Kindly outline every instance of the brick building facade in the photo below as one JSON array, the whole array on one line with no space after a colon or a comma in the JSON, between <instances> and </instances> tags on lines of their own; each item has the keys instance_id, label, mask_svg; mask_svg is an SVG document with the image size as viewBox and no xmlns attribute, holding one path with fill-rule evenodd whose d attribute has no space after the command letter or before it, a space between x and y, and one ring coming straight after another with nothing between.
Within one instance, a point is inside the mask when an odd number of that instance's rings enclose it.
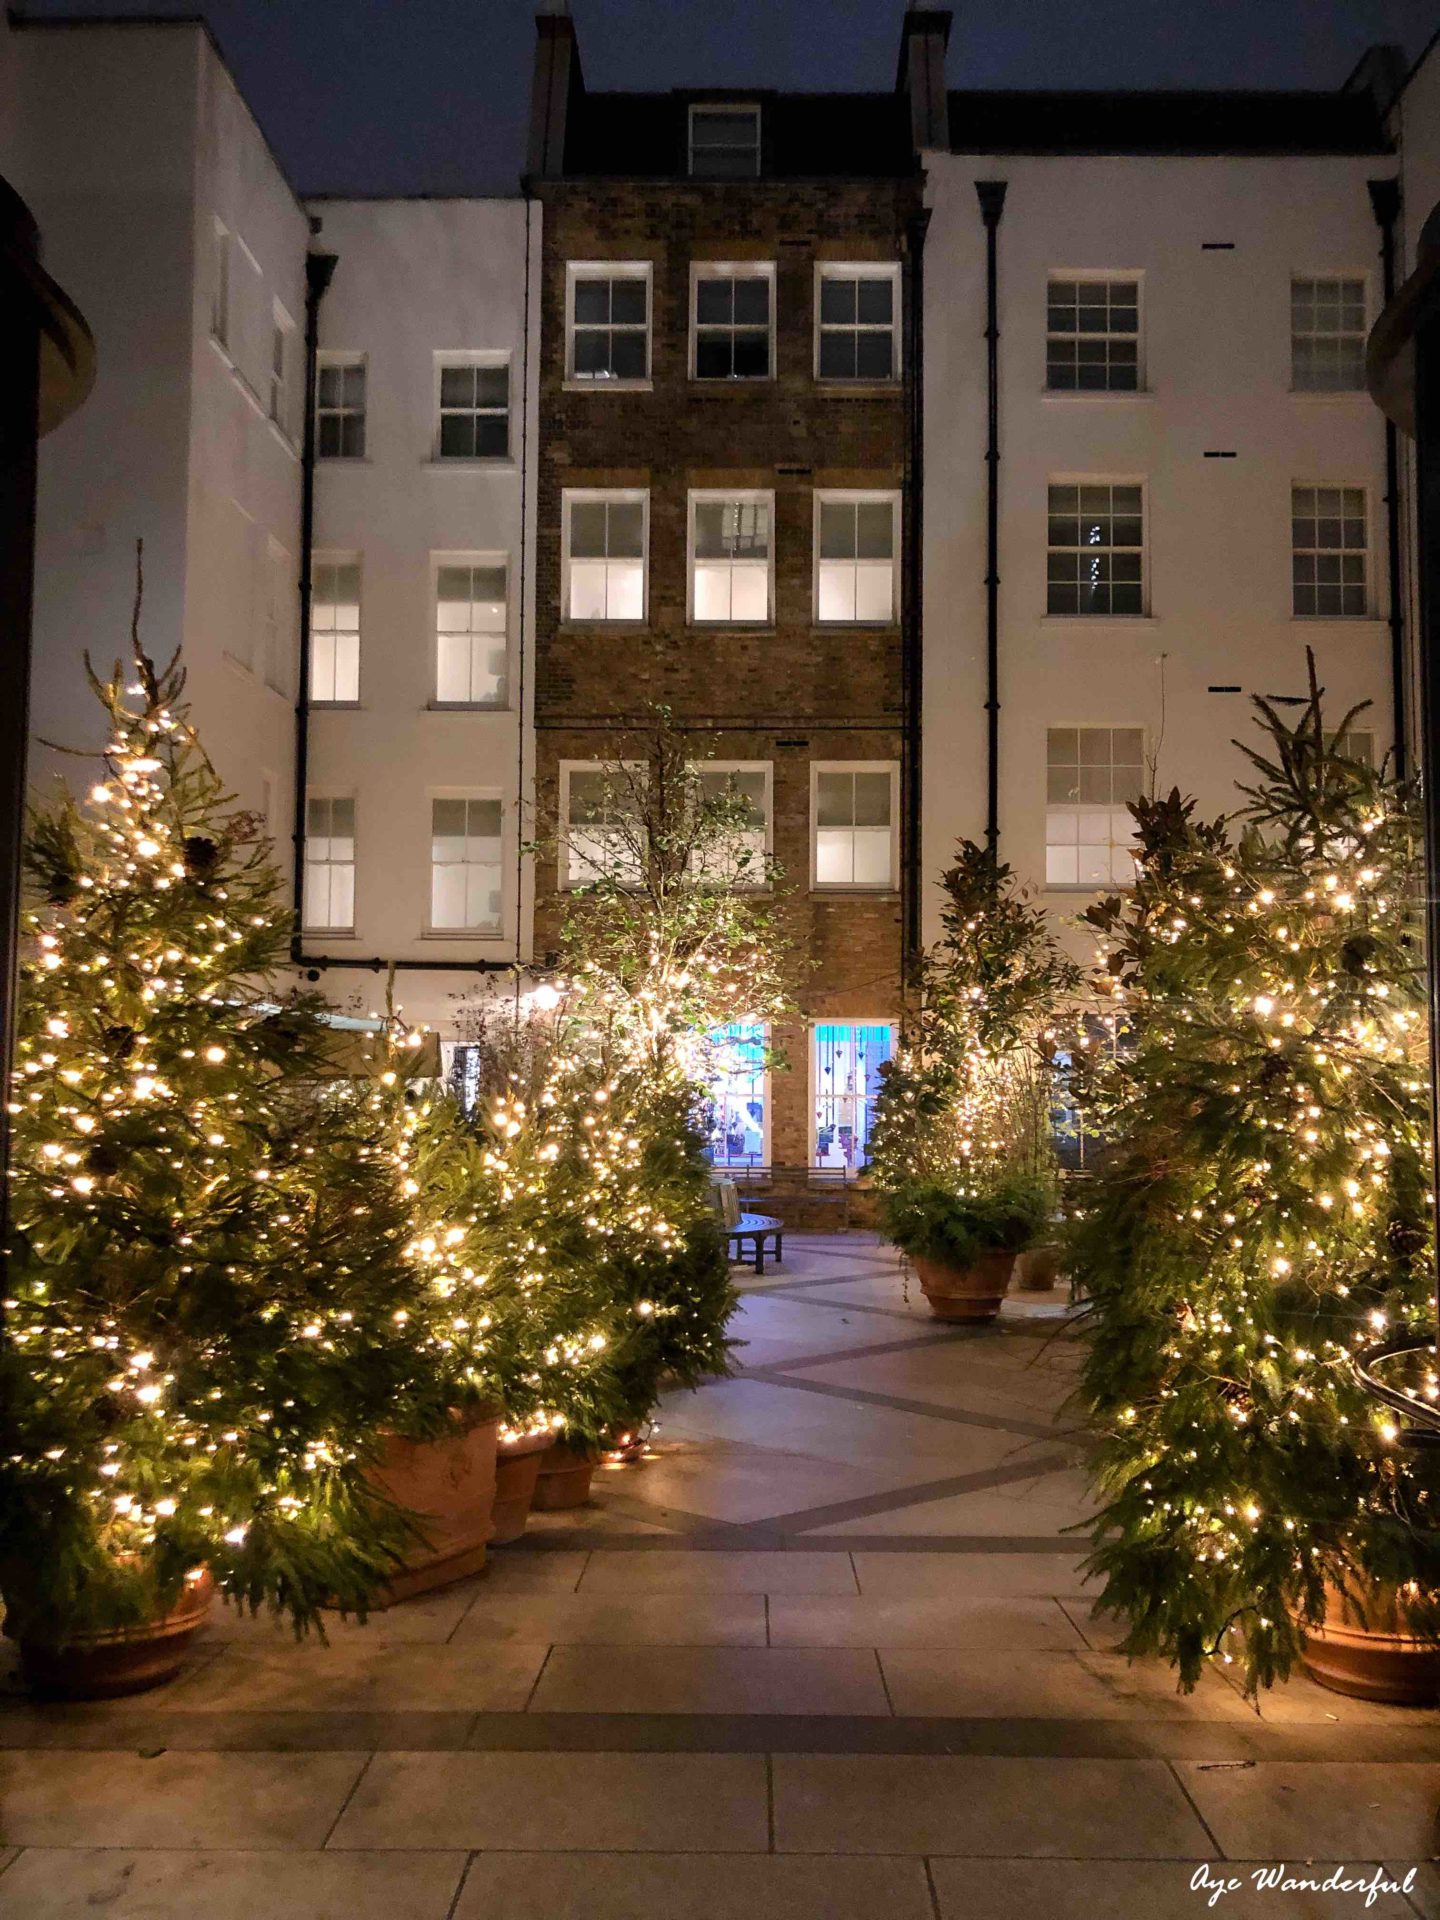
<instances>
[{"instance_id":1,"label":"brick building facade","mask_svg":"<svg viewBox=\"0 0 1440 1920\"><path fill-rule=\"evenodd\" d=\"M904 799L911 752L912 605L911 340L922 184L906 76L893 96L589 95L569 18L542 18L528 189L543 203L536 558L536 806L565 833L574 771L613 760L653 702L697 735L697 755L764 775L773 855L784 873L784 911L802 959L801 1023L771 1040L786 1064L752 1100L721 1163L854 1174L863 1164L867 1095L898 1018L915 827ZM553 947L565 875L563 853L537 875L535 952Z\"/></svg>"}]
</instances>

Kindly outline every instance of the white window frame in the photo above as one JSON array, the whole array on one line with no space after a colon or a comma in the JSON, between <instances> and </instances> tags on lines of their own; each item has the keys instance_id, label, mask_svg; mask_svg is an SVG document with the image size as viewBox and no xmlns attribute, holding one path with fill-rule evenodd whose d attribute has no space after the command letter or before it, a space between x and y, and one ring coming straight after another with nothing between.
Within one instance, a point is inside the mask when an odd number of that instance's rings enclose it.
<instances>
[{"instance_id":1,"label":"white window frame","mask_svg":"<svg viewBox=\"0 0 1440 1920\"><path fill-rule=\"evenodd\" d=\"M1043 885L1046 892L1095 895L1129 887L1134 881L1111 878L1095 880L1055 881L1049 878L1050 820L1052 812L1074 812L1103 810L1112 815L1125 806L1126 802L1104 801L1050 801L1048 790L1050 762L1049 738L1052 732L1103 731L1112 736L1119 731L1140 733L1139 769L1143 786L1149 748L1148 731L1141 723L1122 721L1072 721L1068 720L1046 722L1044 763L1046 787L1045 805ZM1133 844L1133 837L1125 843L1115 840L1112 833L1107 842L1112 858L1115 850L1123 844ZM1111 756L1107 764L1112 773L1115 765L1112 746ZM1077 772L1085 764L1077 760ZM1076 849L1082 843L1077 836Z\"/></svg>"},{"instance_id":2,"label":"white window frame","mask_svg":"<svg viewBox=\"0 0 1440 1920\"><path fill-rule=\"evenodd\" d=\"M293 409L291 398L294 381L295 356L294 352L295 324L278 300L272 308L271 351L269 381L269 418L287 440L293 440ZM279 369L275 364L277 342L281 348Z\"/></svg>"},{"instance_id":3,"label":"white window frame","mask_svg":"<svg viewBox=\"0 0 1440 1920\"><path fill-rule=\"evenodd\" d=\"M1350 268L1291 270L1288 283L1288 313L1290 356L1289 390L1293 394L1309 399L1339 399L1368 397L1364 374L1365 348L1373 313L1371 275L1366 269ZM1297 282L1327 282L1359 282L1361 288L1364 318L1358 336L1345 329L1337 334L1311 334L1297 336L1294 323L1294 290ZM1355 386L1337 387L1303 387L1296 384L1295 341L1299 338L1357 338L1360 346L1360 374Z\"/></svg>"},{"instance_id":4,"label":"white window frame","mask_svg":"<svg viewBox=\"0 0 1440 1920\"><path fill-rule=\"evenodd\" d=\"M899 883L899 843L900 839L899 762L892 760L824 760L811 762L809 810L809 867L810 891L821 894L883 896L896 893ZM890 778L890 842L889 875L887 883L859 882L821 882L818 878L818 788L820 774L863 774L885 773Z\"/></svg>"},{"instance_id":5,"label":"white window frame","mask_svg":"<svg viewBox=\"0 0 1440 1920\"><path fill-rule=\"evenodd\" d=\"M687 620L689 624L706 630L736 628L765 629L773 626L775 618L775 497L772 490L735 488L731 489L694 489L687 494ZM759 619L700 619L696 612L696 509L700 504L758 504L766 507L768 529L766 567L766 613ZM748 565L748 570L759 571L757 563L734 562L730 565Z\"/></svg>"},{"instance_id":6,"label":"white window frame","mask_svg":"<svg viewBox=\"0 0 1440 1920\"><path fill-rule=\"evenodd\" d=\"M565 386L584 391L645 391L652 387L654 309L653 262L633 260L571 260L566 262L565 319ZM575 292L578 281L612 280L617 278L643 279L646 297L645 342L645 373L641 376L624 378L576 372L575 364ZM640 329L624 326L621 330L636 331Z\"/></svg>"},{"instance_id":7,"label":"white window frame","mask_svg":"<svg viewBox=\"0 0 1440 1920\"><path fill-rule=\"evenodd\" d=\"M513 570L509 554L501 551L459 550L431 552L430 559L431 708L443 711L504 712L510 709L512 673L512 638L514 619ZM455 701L442 699L439 688L439 574L444 568L501 568L505 575L505 619L502 633L505 661L501 699L492 701ZM482 791L472 797L487 797ZM472 646L475 635L471 628Z\"/></svg>"},{"instance_id":8,"label":"white window frame","mask_svg":"<svg viewBox=\"0 0 1440 1920\"><path fill-rule=\"evenodd\" d=\"M495 788L436 787L426 791L429 842L428 877L424 931L427 937L437 939L492 940L503 938L507 917L507 861L506 857L507 813L503 794ZM445 801L493 803L499 807L498 861L499 883L499 903L495 920L491 923L459 927L436 925L434 917L434 877L437 864L434 857L434 803Z\"/></svg>"},{"instance_id":9,"label":"white window frame","mask_svg":"<svg viewBox=\"0 0 1440 1920\"><path fill-rule=\"evenodd\" d=\"M895 490L843 489L816 488L813 497L812 526L812 598L813 622L817 627L834 628L871 627L886 628L896 625L900 618L901 493ZM821 567L821 515L824 504L849 505L888 504L891 510L891 612L883 621L855 618L843 620L822 618L820 589ZM857 561L836 563L858 567L864 563Z\"/></svg>"},{"instance_id":10,"label":"white window frame","mask_svg":"<svg viewBox=\"0 0 1440 1920\"><path fill-rule=\"evenodd\" d=\"M317 354L317 371L315 388L316 460L361 461L368 458L369 425L368 420L369 397L368 358L365 353L353 351L323 351ZM322 406L320 397L321 387L320 374L329 367L340 370L361 369L364 386L364 405L358 410L343 405L339 408ZM327 416L340 420L343 438L343 421L358 416L361 423L360 434L362 451L357 454L323 452L320 445L322 420Z\"/></svg>"},{"instance_id":11,"label":"white window frame","mask_svg":"<svg viewBox=\"0 0 1440 1920\"><path fill-rule=\"evenodd\" d=\"M903 285L900 261L841 261L823 260L815 262L813 289L813 370L816 383L837 391L855 390L873 387L892 388L900 382L903 369ZM822 286L825 279L858 277L889 278L893 287L890 331L892 342L892 370L889 376L858 375L854 377L821 374L822 308ZM844 331L881 331L885 329L858 324Z\"/></svg>"},{"instance_id":12,"label":"white window frame","mask_svg":"<svg viewBox=\"0 0 1440 1920\"><path fill-rule=\"evenodd\" d=\"M1151 619L1149 543L1151 528L1148 477L1134 474L1056 473L1046 477L1046 516L1045 573L1041 581L1044 619L1054 622L1079 622L1091 626ZM1085 548L1051 548L1049 542L1049 492L1052 487L1136 487L1140 494L1141 540L1138 550L1140 561L1140 609L1136 612L1065 610L1051 611L1049 607L1049 557L1052 552L1077 552ZM1111 554L1136 552L1135 548L1109 546L1095 550Z\"/></svg>"},{"instance_id":13,"label":"white window frame","mask_svg":"<svg viewBox=\"0 0 1440 1920\"><path fill-rule=\"evenodd\" d=\"M763 117L761 103L755 102L726 100L722 101L697 101L690 103L687 116L687 176L691 178L728 181L761 177L762 170ZM694 122L697 115L725 115L738 120L746 117L754 123L754 172L718 173L696 173L695 164ZM735 144L735 150L750 150L748 142Z\"/></svg>"},{"instance_id":14,"label":"white window frame","mask_svg":"<svg viewBox=\"0 0 1440 1920\"><path fill-rule=\"evenodd\" d=\"M688 366L690 379L703 381L707 387L757 386L776 379L777 315L776 263L772 261L704 261L692 261L690 272ZM742 279L763 280L768 286L767 370L764 375L704 376L698 372L698 354L700 323L698 318L699 288L702 282ZM707 322L706 331L752 332L758 329L733 323L726 329Z\"/></svg>"},{"instance_id":15,"label":"white window frame","mask_svg":"<svg viewBox=\"0 0 1440 1920\"><path fill-rule=\"evenodd\" d=\"M593 871L577 878L571 872L570 828L571 792L572 777L576 772L618 775L645 771L639 761L593 760L561 760L558 771L558 889L567 892L593 885L606 877Z\"/></svg>"},{"instance_id":16,"label":"white window frame","mask_svg":"<svg viewBox=\"0 0 1440 1920\"><path fill-rule=\"evenodd\" d=\"M561 626L601 626L635 630L648 624L650 575L649 554L650 516L650 493L648 488L564 488L561 500ZM574 504L601 502L640 502L642 509L641 596L642 608L638 618L619 618L571 615L571 521Z\"/></svg>"},{"instance_id":17,"label":"white window frame","mask_svg":"<svg viewBox=\"0 0 1440 1920\"><path fill-rule=\"evenodd\" d=\"M1143 271L1136 269L1079 269L1053 268L1047 270L1045 289L1046 302L1044 391L1047 397L1081 400L1107 400L1131 398L1147 392L1145 283ZM1118 333L1052 334L1049 324L1050 292L1055 282L1108 286L1113 283L1127 282L1136 285L1136 334ZM1136 384L1132 387L1058 387L1050 385L1049 346L1051 339L1085 339L1128 340L1133 337L1136 350Z\"/></svg>"},{"instance_id":18,"label":"white window frame","mask_svg":"<svg viewBox=\"0 0 1440 1920\"><path fill-rule=\"evenodd\" d=\"M354 937L358 904L358 801L353 790L347 792L307 790L304 799L304 818L302 824L304 855L302 870L302 927L306 933L320 933L330 937ZM309 875L312 864L309 853L310 833L310 805L316 801L348 801L352 808L352 857L349 864L351 871L351 916L348 925L311 920ZM318 867L345 866L345 862L327 860L312 863Z\"/></svg>"},{"instance_id":19,"label":"white window frame","mask_svg":"<svg viewBox=\"0 0 1440 1920\"><path fill-rule=\"evenodd\" d=\"M433 398L434 412L431 464L446 467L500 467L513 461L515 403L513 357L508 349L476 349L472 350L436 350L434 354ZM495 407L441 408L442 377L447 370L504 368L506 377L506 397L503 415L506 426L506 448L503 454L446 454L441 451L443 417L446 411L474 419L495 417L501 411Z\"/></svg>"},{"instance_id":20,"label":"white window frame","mask_svg":"<svg viewBox=\"0 0 1440 1920\"><path fill-rule=\"evenodd\" d=\"M313 558L310 608L311 642L309 705L314 709L357 709L361 703L363 660L364 591L363 560L359 551L321 550ZM359 592L357 596L358 622L355 634L356 670L356 694L352 699L326 699L315 692L315 642L317 631L315 620L316 609L321 603L315 588L321 568L336 569L352 566L359 575ZM336 676L332 670L332 685ZM335 629L326 629L333 634Z\"/></svg>"},{"instance_id":21,"label":"white window frame","mask_svg":"<svg viewBox=\"0 0 1440 1920\"><path fill-rule=\"evenodd\" d=\"M1290 549L1291 559L1290 610L1292 619L1306 623L1336 622L1350 624L1374 619L1376 605L1375 568L1372 558L1375 552L1375 527L1373 517L1372 489L1366 483L1347 479L1342 481L1299 478L1291 482L1289 521L1291 532ZM1362 496L1365 533L1365 544L1361 551L1364 567L1364 606L1361 612L1299 612L1295 604L1294 558L1300 553L1331 553L1340 556L1357 552L1355 548L1297 548L1294 542L1294 493L1301 489L1320 491L1357 492Z\"/></svg>"},{"instance_id":22,"label":"white window frame","mask_svg":"<svg viewBox=\"0 0 1440 1920\"><path fill-rule=\"evenodd\" d=\"M818 1049L819 1028L826 1026L835 1026L888 1028L891 1033L890 1059L895 1060L899 1038L899 1020L892 1014L872 1017L864 1015L836 1015L811 1017L807 1023L808 1143L808 1171L811 1175L824 1174L829 1171L818 1164L818 1106L820 1095ZM851 1170L857 1180L866 1173L869 1163L868 1159Z\"/></svg>"},{"instance_id":23,"label":"white window frame","mask_svg":"<svg viewBox=\"0 0 1440 1920\"><path fill-rule=\"evenodd\" d=\"M748 880L737 882L733 890L747 893L769 891L770 883L767 876L769 864L773 857L774 827L774 762L711 759L690 763L690 770L694 775L758 773L764 777L764 843L762 851L762 871Z\"/></svg>"}]
</instances>

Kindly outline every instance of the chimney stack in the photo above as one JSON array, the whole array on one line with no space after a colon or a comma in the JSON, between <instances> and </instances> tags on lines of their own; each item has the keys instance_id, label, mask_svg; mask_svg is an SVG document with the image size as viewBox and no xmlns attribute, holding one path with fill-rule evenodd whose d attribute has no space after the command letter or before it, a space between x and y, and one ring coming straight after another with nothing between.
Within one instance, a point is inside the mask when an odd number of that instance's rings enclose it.
<instances>
[{"instance_id":1,"label":"chimney stack","mask_svg":"<svg viewBox=\"0 0 1440 1920\"><path fill-rule=\"evenodd\" d=\"M945 59L952 22L952 11L942 8L908 8L904 18L896 89L908 97L913 148L917 154L927 150L948 150L950 145Z\"/></svg>"}]
</instances>

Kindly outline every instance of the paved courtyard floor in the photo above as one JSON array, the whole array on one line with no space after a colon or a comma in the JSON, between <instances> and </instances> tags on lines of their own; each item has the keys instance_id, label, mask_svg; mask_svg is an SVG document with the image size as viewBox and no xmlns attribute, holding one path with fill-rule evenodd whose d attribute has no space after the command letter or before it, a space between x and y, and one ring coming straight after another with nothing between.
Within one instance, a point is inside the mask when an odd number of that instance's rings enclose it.
<instances>
[{"instance_id":1,"label":"paved courtyard floor","mask_svg":"<svg viewBox=\"0 0 1440 1920\"><path fill-rule=\"evenodd\" d=\"M36 1709L8 1677L0 1715L0 1920L192 1920L836 1920L1167 1920L1186 1914L1440 1916L1434 1817L1440 1802L1440 1713L1363 1706L1298 1680L1255 1710L1218 1674L1184 1698L1163 1666L1127 1663L1091 1619L1068 1529L1086 1510L1076 1445L1060 1411L1076 1362L1060 1298L1015 1297L993 1330L943 1328L904 1289L894 1254L870 1235L789 1238L784 1266L745 1286L737 1376L666 1405L652 1459L600 1473L592 1507L540 1518L477 1579L297 1647L283 1631L221 1613L179 1684L128 1704ZM1417 1872L1410 1896L1254 1889L1249 1874L1284 1862L1294 1876Z\"/></svg>"}]
</instances>

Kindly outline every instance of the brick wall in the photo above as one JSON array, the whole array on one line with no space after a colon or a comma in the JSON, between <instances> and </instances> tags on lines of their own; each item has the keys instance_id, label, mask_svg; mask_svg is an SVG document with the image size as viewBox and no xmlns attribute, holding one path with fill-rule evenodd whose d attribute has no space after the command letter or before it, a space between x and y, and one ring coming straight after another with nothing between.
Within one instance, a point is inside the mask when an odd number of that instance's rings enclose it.
<instances>
[{"instance_id":1,"label":"brick wall","mask_svg":"<svg viewBox=\"0 0 1440 1920\"><path fill-rule=\"evenodd\" d=\"M852 390L820 387L813 378L816 261L903 261L905 226L919 199L913 182L544 182L536 629L537 806L542 823L554 820L562 761L605 759L653 701L697 732L697 755L773 764L774 855L786 872L785 916L805 962L800 1002L807 1018L888 1018L898 1011L902 932L900 894L818 894L810 889L811 762L901 759L901 627L818 628L813 621L813 492L822 487L904 490L906 401L903 383ZM649 615L642 629L567 624L561 604L561 493L566 486L649 489ZM774 623L762 631L687 625L688 490L721 487L773 489ZM612 260L652 264L651 391L565 388L566 262ZM775 378L753 384L707 385L689 379L691 262L752 260L775 263ZM771 1155L777 1164L803 1165L810 1152L808 1028L774 1036L791 1064L772 1078ZM553 947L559 909L553 860L538 873L536 952Z\"/></svg>"}]
</instances>

